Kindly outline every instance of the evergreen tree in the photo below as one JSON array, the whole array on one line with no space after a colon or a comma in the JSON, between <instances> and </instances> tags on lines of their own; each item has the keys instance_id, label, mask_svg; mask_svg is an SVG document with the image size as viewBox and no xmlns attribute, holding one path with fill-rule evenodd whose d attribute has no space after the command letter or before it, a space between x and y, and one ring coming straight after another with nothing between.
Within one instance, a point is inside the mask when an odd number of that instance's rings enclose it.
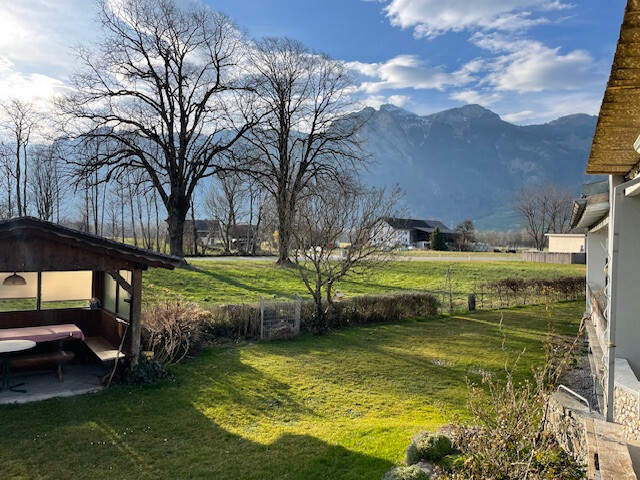
<instances>
[{"instance_id":1,"label":"evergreen tree","mask_svg":"<svg viewBox=\"0 0 640 480\"><path fill-rule=\"evenodd\" d=\"M438 227L436 227L431 234L430 239L430 245L432 250L436 250L441 251L446 250L446 246L443 235Z\"/></svg>"}]
</instances>

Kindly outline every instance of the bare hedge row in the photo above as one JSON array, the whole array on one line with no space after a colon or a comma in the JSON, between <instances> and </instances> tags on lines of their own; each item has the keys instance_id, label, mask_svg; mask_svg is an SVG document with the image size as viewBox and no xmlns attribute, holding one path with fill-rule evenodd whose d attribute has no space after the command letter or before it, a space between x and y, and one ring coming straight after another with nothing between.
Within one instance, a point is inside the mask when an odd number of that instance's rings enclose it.
<instances>
[{"instance_id":1,"label":"bare hedge row","mask_svg":"<svg viewBox=\"0 0 640 480\"><path fill-rule=\"evenodd\" d=\"M493 282L479 283L474 286L473 290L480 308L491 308L542 303L550 301L574 300L585 296L586 282L585 277L581 276L573 277L560 277L549 279L535 278L531 279L509 278Z\"/></svg>"},{"instance_id":2,"label":"bare hedge row","mask_svg":"<svg viewBox=\"0 0 640 480\"><path fill-rule=\"evenodd\" d=\"M191 351L208 342L217 340L254 339L260 337L260 307L256 305L224 305L207 310L192 302L169 300L151 306L144 311L142 341L144 350L154 351L156 359L165 364L176 363ZM355 297L327 306L322 330L375 323L392 322L409 318L434 316L439 313L440 304L435 295L427 292L412 292L395 294ZM492 308L552 301L576 299L584 295L586 280L582 277L564 277L553 279L525 279L509 278L495 282L478 284L473 288L479 308ZM301 310L301 331L318 331L318 326L314 319L315 305L310 301L304 301ZM443 295L443 302L448 302L453 311L453 295ZM458 291L456 295L464 295Z\"/></svg>"},{"instance_id":3,"label":"bare hedge row","mask_svg":"<svg viewBox=\"0 0 640 480\"><path fill-rule=\"evenodd\" d=\"M325 327L330 329L351 326L385 322L392 322L408 318L430 316L438 314L438 302L432 294L421 292L383 295L375 295L349 298L341 302L326 306ZM243 305L227 305L211 308L210 315L205 324L205 332L217 338L234 339L254 339L260 336L260 309L258 305ZM315 305L310 301L303 301L301 312L301 331L310 331L315 313Z\"/></svg>"}]
</instances>

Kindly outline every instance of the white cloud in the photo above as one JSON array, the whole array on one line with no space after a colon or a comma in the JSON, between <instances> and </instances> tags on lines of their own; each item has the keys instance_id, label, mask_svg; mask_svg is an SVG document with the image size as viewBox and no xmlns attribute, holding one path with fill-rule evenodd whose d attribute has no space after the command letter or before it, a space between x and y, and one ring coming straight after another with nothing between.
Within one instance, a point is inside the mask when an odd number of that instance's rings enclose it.
<instances>
[{"instance_id":1,"label":"white cloud","mask_svg":"<svg viewBox=\"0 0 640 480\"><path fill-rule=\"evenodd\" d=\"M33 101L47 110L49 100L66 89L65 82L75 59L73 46L91 41L96 32L93 21L95 2L85 0L69 0L62 2L55 0L30 0L12 1L0 0L2 12L0 16L0 99L15 97Z\"/></svg>"},{"instance_id":2,"label":"white cloud","mask_svg":"<svg viewBox=\"0 0 640 480\"><path fill-rule=\"evenodd\" d=\"M386 13L392 25L404 28L413 28L416 37L434 37L450 31L458 32L463 30L484 29L507 31L521 31L532 26L550 22L548 18L541 16L536 16L532 11L544 11L559 10L570 8L569 4L556 0L459 0L455 1L431 0L392 0L385 8Z\"/></svg>"},{"instance_id":3,"label":"white cloud","mask_svg":"<svg viewBox=\"0 0 640 480\"><path fill-rule=\"evenodd\" d=\"M418 89L436 89L441 90L448 86L462 86L474 80L473 74L479 70L480 64L476 61L469 62L454 72L447 72L441 67L434 67L427 64L415 55L399 55L385 62L375 63L351 62L347 64L350 68L366 77L376 79L372 81L366 81L361 84L361 90L367 93L374 94L385 89L403 89L407 88Z\"/></svg>"},{"instance_id":4,"label":"white cloud","mask_svg":"<svg viewBox=\"0 0 640 480\"><path fill-rule=\"evenodd\" d=\"M36 65L40 68L44 66L55 67L68 67L74 59L72 48L76 44L91 40L97 29L93 28L94 2L85 0L67 0L63 2L56 0L21 0L19 1L2 1L0 20L0 55L5 56L13 62L24 65Z\"/></svg>"},{"instance_id":5,"label":"white cloud","mask_svg":"<svg viewBox=\"0 0 640 480\"><path fill-rule=\"evenodd\" d=\"M508 114L501 115L501 118L505 121L512 123L518 123L536 118L537 119L540 114L539 112L535 112L531 110L525 110L521 111Z\"/></svg>"},{"instance_id":6,"label":"white cloud","mask_svg":"<svg viewBox=\"0 0 640 480\"><path fill-rule=\"evenodd\" d=\"M585 91L557 93L541 93L519 94L513 93L506 96L496 109L503 120L519 124L525 124L544 123L570 114L583 113L597 115L599 110L601 99L601 93L597 88L592 91Z\"/></svg>"},{"instance_id":7,"label":"white cloud","mask_svg":"<svg viewBox=\"0 0 640 480\"><path fill-rule=\"evenodd\" d=\"M596 63L590 53L584 50L573 50L566 53L561 53L560 48L551 48L535 40L513 38L496 33L490 34L481 34L477 33L471 39L474 44L493 53L504 53L486 64L489 71L483 81L491 85L499 91L536 92L547 90L573 90L604 81L605 72L596 69Z\"/></svg>"},{"instance_id":8,"label":"white cloud","mask_svg":"<svg viewBox=\"0 0 640 480\"><path fill-rule=\"evenodd\" d=\"M479 104L485 106L492 105L498 101L503 97L499 94L494 92L479 92L475 90L463 90L452 93L449 98L468 104Z\"/></svg>"},{"instance_id":9,"label":"white cloud","mask_svg":"<svg viewBox=\"0 0 640 480\"><path fill-rule=\"evenodd\" d=\"M392 95L388 96L380 95L370 95L366 97L360 102L365 106L375 107L376 109L385 104L390 104L394 105L398 107L404 107L411 99L411 97L406 95Z\"/></svg>"}]
</instances>

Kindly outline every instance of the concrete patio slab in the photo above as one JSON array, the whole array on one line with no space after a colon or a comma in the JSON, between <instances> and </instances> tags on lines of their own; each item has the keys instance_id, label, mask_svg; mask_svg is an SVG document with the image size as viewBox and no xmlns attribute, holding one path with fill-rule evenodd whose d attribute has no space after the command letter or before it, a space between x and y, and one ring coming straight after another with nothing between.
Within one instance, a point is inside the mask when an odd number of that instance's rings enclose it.
<instances>
[{"instance_id":1,"label":"concrete patio slab","mask_svg":"<svg viewBox=\"0 0 640 480\"><path fill-rule=\"evenodd\" d=\"M98 392L104 389L101 383L101 378L108 373L108 369L101 365L70 365L64 368L64 382L58 382L55 372L41 372L13 375L11 384L26 383L19 388L26 390L26 393L14 392L7 389L0 391L0 405L9 404L21 404L53 398L66 397Z\"/></svg>"}]
</instances>

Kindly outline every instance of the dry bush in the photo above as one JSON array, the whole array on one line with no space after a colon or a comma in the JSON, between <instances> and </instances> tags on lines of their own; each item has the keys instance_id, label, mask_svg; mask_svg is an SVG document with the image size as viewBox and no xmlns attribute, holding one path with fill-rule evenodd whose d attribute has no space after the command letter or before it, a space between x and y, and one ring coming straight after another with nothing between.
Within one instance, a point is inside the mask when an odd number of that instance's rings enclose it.
<instances>
[{"instance_id":1,"label":"dry bush","mask_svg":"<svg viewBox=\"0 0 640 480\"><path fill-rule=\"evenodd\" d=\"M252 339L259 338L260 334L260 309L258 305L236 304L232 304L213 307L210 311L210 316L207 321L205 328L206 332L214 338L219 339Z\"/></svg>"},{"instance_id":2,"label":"dry bush","mask_svg":"<svg viewBox=\"0 0 640 480\"><path fill-rule=\"evenodd\" d=\"M432 316L438 314L438 301L430 293L411 293L355 297L330 305L325 304L326 309L324 329L396 321L409 318ZM243 304L233 305L214 306L210 310L204 326L204 332L213 339L222 340L255 339L260 337L260 309L258 305ZM312 301L304 301L301 310L301 330L315 333L314 325L315 306ZM281 330L273 333L271 338L290 338L295 335L286 325Z\"/></svg>"},{"instance_id":3,"label":"dry bush","mask_svg":"<svg viewBox=\"0 0 640 480\"><path fill-rule=\"evenodd\" d=\"M585 295L586 282L585 277L577 276L575 277L558 277L550 279L532 278L534 279L510 278L503 279L494 282L478 283L474 285L473 292L478 299L481 309L485 306L493 306L504 307L521 304L542 303L549 301L568 300L575 300Z\"/></svg>"},{"instance_id":4,"label":"dry bush","mask_svg":"<svg viewBox=\"0 0 640 480\"><path fill-rule=\"evenodd\" d=\"M437 315L439 304L436 298L431 293L415 292L384 295L372 295L350 298L338 303L326 305L325 322L324 329L375 323L393 322L410 318L425 317ZM315 307L310 301L302 304L302 328L311 332L314 324Z\"/></svg>"},{"instance_id":5,"label":"dry bush","mask_svg":"<svg viewBox=\"0 0 640 480\"><path fill-rule=\"evenodd\" d=\"M177 300L166 300L152 305L144 310L142 317L142 336L141 340L143 349L154 353L154 358L160 363L168 366L179 362L191 351L199 346L203 339L203 327L211 315L210 312L200 307L197 303Z\"/></svg>"},{"instance_id":6,"label":"dry bush","mask_svg":"<svg viewBox=\"0 0 640 480\"><path fill-rule=\"evenodd\" d=\"M455 446L460 452L464 461L457 463L452 474L446 477L452 480L475 479L517 479L542 480L546 479L571 480L584 478L584 468L563 450L547 427L548 402L577 345L582 332L582 328L573 342L565 343L551 332L545 345L546 357L544 365L533 370L532 378L517 384L512 377L518 362L509 370L503 383L489 376L483 377L484 388L469 384L469 408L473 419L470 423L459 425L454 432Z\"/></svg>"}]
</instances>

